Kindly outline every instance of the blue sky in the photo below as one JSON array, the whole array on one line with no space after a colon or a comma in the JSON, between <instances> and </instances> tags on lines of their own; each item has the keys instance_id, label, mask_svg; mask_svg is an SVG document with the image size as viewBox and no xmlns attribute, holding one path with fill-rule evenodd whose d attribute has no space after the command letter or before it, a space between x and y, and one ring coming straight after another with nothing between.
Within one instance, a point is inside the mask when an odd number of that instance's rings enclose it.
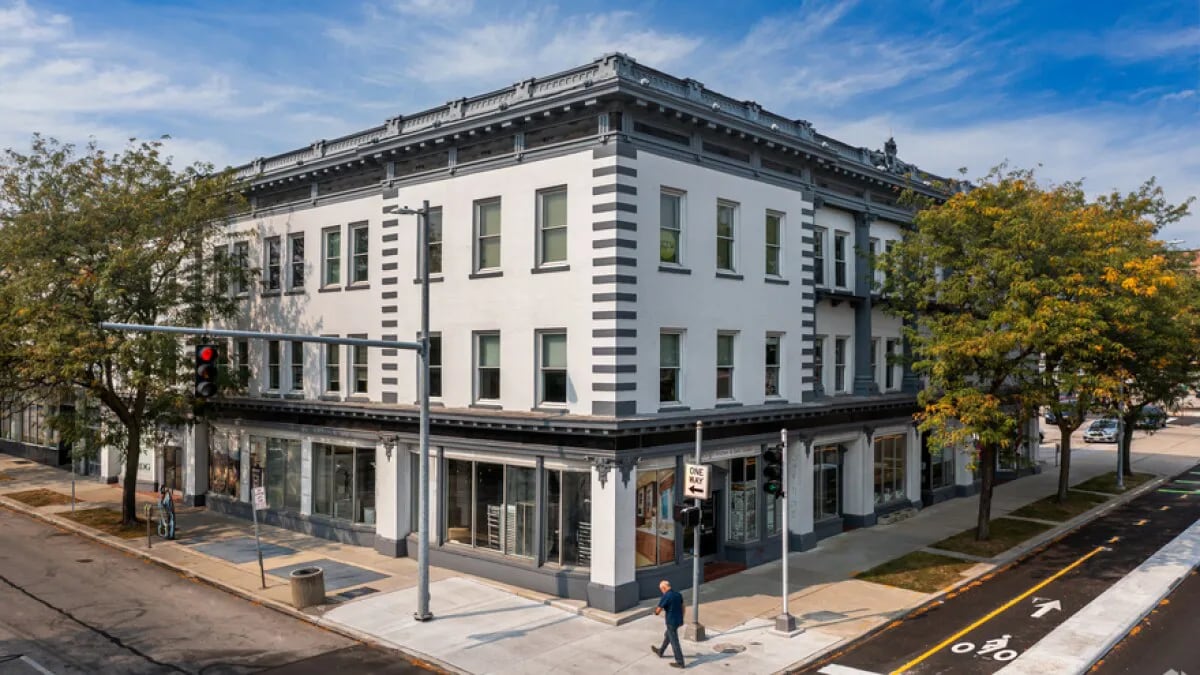
<instances>
[{"instance_id":1,"label":"blue sky","mask_svg":"<svg viewBox=\"0 0 1200 675\"><path fill-rule=\"evenodd\" d=\"M893 133L903 159L948 176L964 166L972 177L1005 160L1022 167L1042 165L1042 177L1058 181L1084 178L1089 191L1131 190L1153 174L1175 202L1200 193L1200 4L1192 0L1057 2L914 0L701 2L585 0L557 4L460 0L223 1L217 0L0 0L0 147L25 147L32 132L117 147L127 138L172 135L171 150L179 160L237 164L371 126L395 114L405 114L589 61L608 51L624 51L650 66L695 79L724 94L757 101L775 113L811 120L818 130L854 144L878 148ZM1200 249L1200 216L1193 216L1160 235Z\"/></svg>"}]
</instances>

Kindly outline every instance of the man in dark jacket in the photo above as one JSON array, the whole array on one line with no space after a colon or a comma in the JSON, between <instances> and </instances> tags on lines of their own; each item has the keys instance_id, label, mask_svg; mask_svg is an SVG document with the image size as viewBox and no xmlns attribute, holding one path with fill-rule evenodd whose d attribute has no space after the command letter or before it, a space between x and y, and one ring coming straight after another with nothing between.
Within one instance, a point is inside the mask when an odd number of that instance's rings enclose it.
<instances>
[{"instance_id":1,"label":"man in dark jacket","mask_svg":"<svg viewBox=\"0 0 1200 675\"><path fill-rule=\"evenodd\" d=\"M683 596L672 588L668 580L662 580L659 585L662 595L655 611L655 615L665 612L666 631L662 645L658 647L651 646L651 650L659 657L663 657L669 643L675 660L670 666L677 668L684 668L683 656L678 636L678 629L683 623Z\"/></svg>"}]
</instances>

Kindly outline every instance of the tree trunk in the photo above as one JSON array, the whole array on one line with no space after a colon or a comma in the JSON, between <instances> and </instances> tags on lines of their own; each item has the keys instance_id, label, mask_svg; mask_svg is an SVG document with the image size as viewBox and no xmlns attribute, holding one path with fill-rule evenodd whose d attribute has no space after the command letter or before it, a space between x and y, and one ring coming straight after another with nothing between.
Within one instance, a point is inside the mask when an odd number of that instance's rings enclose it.
<instances>
[{"instance_id":1,"label":"tree trunk","mask_svg":"<svg viewBox=\"0 0 1200 675\"><path fill-rule=\"evenodd\" d=\"M996 448L991 445L983 445L980 450L981 485L980 489L976 540L983 541L990 538L990 519L991 503L995 478Z\"/></svg>"},{"instance_id":2,"label":"tree trunk","mask_svg":"<svg viewBox=\"0 0 1200 675\"><path fill-rule=\"evenodd\" d=\"M1070 482L1071 438L1071 431L1067 429L1060 427L1060 456L1057 499L1058 503L1065 503L1068 497L1068 493Z\"/></svg>"},{"instance_id":3,"label":"tree trunk","mask_svg":"<svg viewBox=\"0 0 1200 675\"><path fill-rule=\"evenodd\" d=\"M122 525L127 526L136 526L137 518L136 492L138 465L140 457L140 425L132 424L127 426L128 437L127 441L125 473L122 489Z\"/></svg>"},{"instance_id":4,"label":"tree trunk","mask_svg":"<svg viewBox=\"0 0 1200 675\"><path fill-rule=\"evenodd\" d=\"M1126 419L1123 428L1123 436L1120 440L1121 447L1117 450L1121 453L1122 469L1123 475L1131 478L1134 474L1131 465L1131 449L1133 436L1135 428L1133 423Z\"/></svg>"}]
</instances>

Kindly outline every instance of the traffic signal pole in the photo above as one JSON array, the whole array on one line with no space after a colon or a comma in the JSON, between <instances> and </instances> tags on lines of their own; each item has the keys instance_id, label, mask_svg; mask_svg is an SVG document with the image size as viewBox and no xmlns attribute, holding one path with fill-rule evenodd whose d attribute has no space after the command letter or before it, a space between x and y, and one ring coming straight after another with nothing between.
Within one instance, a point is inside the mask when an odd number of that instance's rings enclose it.
<instances>
[{"instance_id":1,"label":"traffic signal pole","mask_svg":"<svg viewBox=\"0 0 1200 675\"><path fill-rule=\"evenodd\" d=\"M789 559L790 539L788 497L790 492L788 448L788 433L786 428L780 431L781 439L783 499L782 528L782 552L781 556L782 578L782 614L776 618L775 631L790 636L798 633L795 617L790 614L789 607Z\"/></svg>"}]
</instances>

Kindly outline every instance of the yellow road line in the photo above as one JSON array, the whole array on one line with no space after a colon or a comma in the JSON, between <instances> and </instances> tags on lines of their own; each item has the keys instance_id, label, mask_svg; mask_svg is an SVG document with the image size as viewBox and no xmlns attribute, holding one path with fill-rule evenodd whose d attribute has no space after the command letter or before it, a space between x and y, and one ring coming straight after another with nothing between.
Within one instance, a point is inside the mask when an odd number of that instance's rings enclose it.
<instances>
[{"instance_id":1,"label":"yellow road line","mask_svg":"<svg viewBox=\"0 0 1200 675\"><path fill-rule=\"evenodd\" d=\"M1119 541L1120 537L1118 536L1114 536L1108 540L1107 543L1115 543Z\"/></svg>"},{"instance_id":2,"label":"yellow road line","mask_svg":"<svg viewBox=\"0 0 1200 675\"><path fill-rule=\"evenodd\" d=\"M1141 519L1135 523L1135 525L1140 526L1146 525L1145 524L1149 521L1145 519Z\"/></svg>"},{"instance_id":3,"label":"yellow road line","mask_svg":"<svg viewBox=\"0 0 1200 675\"><path fill-rule=\"evenodd\" d=\"M889 675L898 675L916 666L955 641L961 637L977 628L1072 570L1106 548L1099 546L1093 550L1039 583L943 641L914 659L893 671Z\"/></svg>"}]
</instances>

